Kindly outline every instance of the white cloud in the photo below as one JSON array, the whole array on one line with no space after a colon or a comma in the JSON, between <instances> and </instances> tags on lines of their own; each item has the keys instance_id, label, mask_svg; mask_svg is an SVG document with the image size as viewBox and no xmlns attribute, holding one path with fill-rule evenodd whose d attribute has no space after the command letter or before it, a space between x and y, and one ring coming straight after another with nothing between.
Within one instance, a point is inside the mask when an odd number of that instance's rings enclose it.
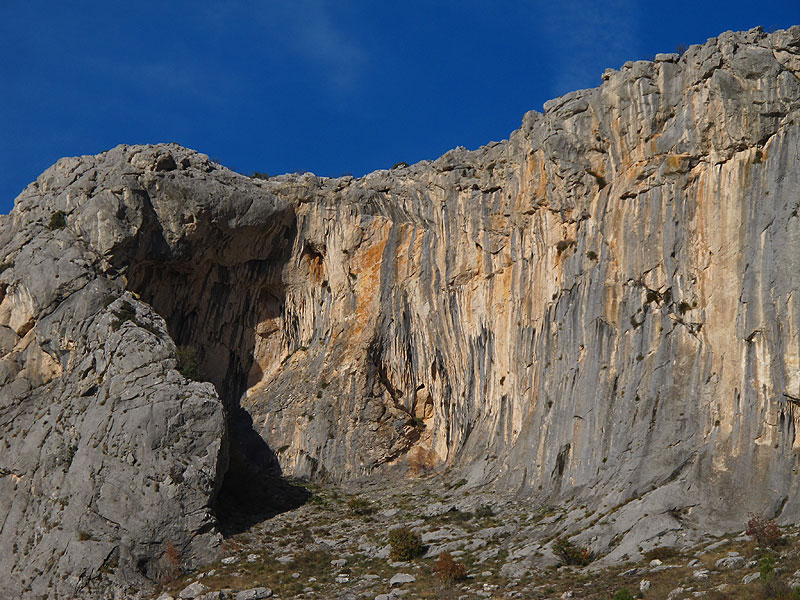
<instances>
[{"instance_id":1,"label":"white cloud","mask_svg":"<svg viewBox=\"0 0 800 600\"><path fill-rule=\"evenodd\" d=\"M276 38L287 53L295 56L305 63L310 74L318 77L326 90L334 95L343 96L358 89L361 74L367 59L367 54L354 38L348 35L343 27L335 21L329 8L330 3L323 0L295 0L283 6L272 3L261 15L268 34Z\"/></svg>"},{"instance_id":2,"label":"white cloud","mask_svg":"<svg viewBox=\"0 0 800 600\"><path fill-rule=\"evenodd\" d=\"M295 22L296 34L293 38L293 44L299 53L322 68L327 81L334 91L345 92L357 86L361 69L366 59L366 55L353 39L349 38L333 21L324 4L317 0L308 0L295 3Z\"/></svg>"},{"instance_id":3,"label":"white cloud","mask_svg":"<svg viewBox=\"0 0 800 600\"><path fill-rule=\"evenodd\" d=\"M209 29L246 30L250 36L253 27L265 36L261 51L274 53L272 58L295 65L316 83L322 92L340 98L357 91L369 56L358 41L348 34L345 27L337 20L336 4L331 0L293 0L289 1L269 0L230 0L226 2L201 7L198 15Z\"/></svg>"}]
</instances>

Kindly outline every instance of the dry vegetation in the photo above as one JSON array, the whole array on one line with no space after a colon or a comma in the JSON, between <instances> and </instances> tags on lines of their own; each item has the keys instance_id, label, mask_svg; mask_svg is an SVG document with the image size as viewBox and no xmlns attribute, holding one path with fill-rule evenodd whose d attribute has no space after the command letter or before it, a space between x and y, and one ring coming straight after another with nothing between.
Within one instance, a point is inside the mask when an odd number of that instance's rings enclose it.
<instances>
[{"instance_id":1,"label":"dry vegetation","mask_svg":"<svg viewBox=\"0 0 800 600\"><path fill-rule=\"evenodd\" d=\"M373 492L351 496L330 488L315 488L313 500L297 510L277 516L225 541L224 555L238 558L234 564L217 563L163 585L173 596L201 574L200 581L213 590L243 590L261 586L270 587L279 598L336 598L346 593L365 598L390 593L389 579L399 573L411 574L416 580L399 586L407 598L494 598L555 599L570 591L575 599L620 600L633 597L657 600L703 597L712 600L800 600L800 592L793 591L790 584L800 567L800 538L795 528L778 529L769 520L758 517L736 534L689 548L666 546L650 549L640 562L598 569L586 549L557 537L553 546L565 553L560 565L533 568L521 576L512 576L502 568L509 562L514 527L507 527L507 521L534 520L559 511L550 507L534 517L481 502L472 510L448 510L432 516L423 515L425 504L470 495L459 485L454 485L442 496L423 488L402 490L393 495ZM717 561L733 554L742 556L736 568L717 567ZM745 585L742 577L756 573L761 576ZM643 579L649 582L649 589L640 592ZM440 551L427 552L432 545Z\"/></svg>"}]
</instances>

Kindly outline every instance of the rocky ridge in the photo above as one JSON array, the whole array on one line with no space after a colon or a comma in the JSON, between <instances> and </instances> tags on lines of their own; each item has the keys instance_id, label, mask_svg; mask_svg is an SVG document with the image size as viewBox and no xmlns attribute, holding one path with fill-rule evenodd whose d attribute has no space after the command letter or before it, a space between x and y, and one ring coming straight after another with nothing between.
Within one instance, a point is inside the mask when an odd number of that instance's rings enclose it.
<instances>
[{"instance_id":1,"label":"rocky ridge","mask_svg":"<svg viewBox=\"0 0 800 600\"><path fill-rule=\"evenodd\" d=\"M527 115L509 140L354 179L293 175L256 179L238 175L178 145L121 146L97 156L61 159L18 197L12 215L0 217L0 515L0 566L13 576L0 584L5 594L61 597L141 586L163 574L168 546L175 547L187 569L217 556L219 500L254 473L276 473L340 482L452 470L471 486L513 491L532 506L563 502L603 513L622 506L625 526L594 522L575 535L612 563L662 543L689 543L697 530L737 529L750 510L793 522L798 513L795 403L800 403L799 286L800 26L786 31L727 33L685 51L607 71L600 87L568 94ZM175 368L187 352L208 384L189 380Z\"/></svg>"}]
</instances>

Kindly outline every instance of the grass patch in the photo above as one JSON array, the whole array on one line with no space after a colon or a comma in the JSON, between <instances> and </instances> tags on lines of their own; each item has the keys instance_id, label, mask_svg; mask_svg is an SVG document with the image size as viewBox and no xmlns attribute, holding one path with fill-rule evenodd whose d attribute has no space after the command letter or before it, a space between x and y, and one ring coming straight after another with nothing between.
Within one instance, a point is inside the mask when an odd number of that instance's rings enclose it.
<instances>
[{"instance_id":1,"label":"grass patch","mask_svg":"<svg viewBox=\"0 0 800 600\"><path fill-rule=\"evenodd\" d=\"M66 225L66 219L65 215L62 211L58 210L52 213L48 225L48 229L53 230L63 229Z\"/></svg>"},{"instance_id":2,"label":"grass patch","mask_svg":"<svg viewBox=\"0 0 800 600\"><path fill-rule=\"evenodd\" d=\"M185 378L196 381L200 380L199 375L199 368L197 358L197 350L193 347L184 345L176 348L176 368Z\"/></svg>"},{"instance_id":3,"label":"grass patch","mask_svg":"<svg viewBox=\"0 0 800 600\"><path fill-rule=\"evenodd\" d=\"M352 496L348 502L348 508L351 513L358 515L368 515L374 512L374 508L368 500L358 496Z\"/></svg>"},{"instance_id":4,"label":"grass patch","mask_svg":"<svg viewBox=\"0 0 800 600\"><path fill-rule=\"evenodd\" d=\"M672 546L658 546L644 553L644 556L647 561L658 560L665 561L680 556L680 550Z\"/></svg>"},{"instance_id":5,"label":"grass patch","mask_svg":"<svg viewBox=\"0 0 800 600\"><path fill-rule=\"evenodd\" d=\"M120 305L119 309L112 311L116 318L111 325L113 330L116 331L127 321L135 321L136 317L136 311L132 304L125 299Z\"/></svg>"}]
</instances>

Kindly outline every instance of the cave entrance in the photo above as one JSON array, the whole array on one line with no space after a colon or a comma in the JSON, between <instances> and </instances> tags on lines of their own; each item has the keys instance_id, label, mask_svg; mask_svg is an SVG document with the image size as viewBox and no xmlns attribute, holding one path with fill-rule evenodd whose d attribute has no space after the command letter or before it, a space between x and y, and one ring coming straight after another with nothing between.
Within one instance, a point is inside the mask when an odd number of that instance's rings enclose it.
<instances>
[{"instance_id":1,"label":"cave entrance","mask_svg":"<svg viewBox=\"0 0 800 600\"><path fill-rule=\"evenodd\" d=\"M295 231L291 226L282 231L282 235L267 235L262 231L236 232L236 249L246 248L248 252L237 256L223 251L232 245L212 236L204 236L203 245L179 252L187 259L142 260L128 269L128 289L136 293L165 319L170 335L183 354L190 356L199 379L213 383L225 408L228 424L228 466L214 506L220 530L227 537L275 514L301 506L311 495L303 488L291 485L283 479L276 455L255 429L251 416L239 403L249 386L263 377L256 354L259 342L257 330L260 324L281 322L285 293L281 274L290 254ZM248 234L254 238L249 241L240 237Z\"/></svg>"}]
</instances>

